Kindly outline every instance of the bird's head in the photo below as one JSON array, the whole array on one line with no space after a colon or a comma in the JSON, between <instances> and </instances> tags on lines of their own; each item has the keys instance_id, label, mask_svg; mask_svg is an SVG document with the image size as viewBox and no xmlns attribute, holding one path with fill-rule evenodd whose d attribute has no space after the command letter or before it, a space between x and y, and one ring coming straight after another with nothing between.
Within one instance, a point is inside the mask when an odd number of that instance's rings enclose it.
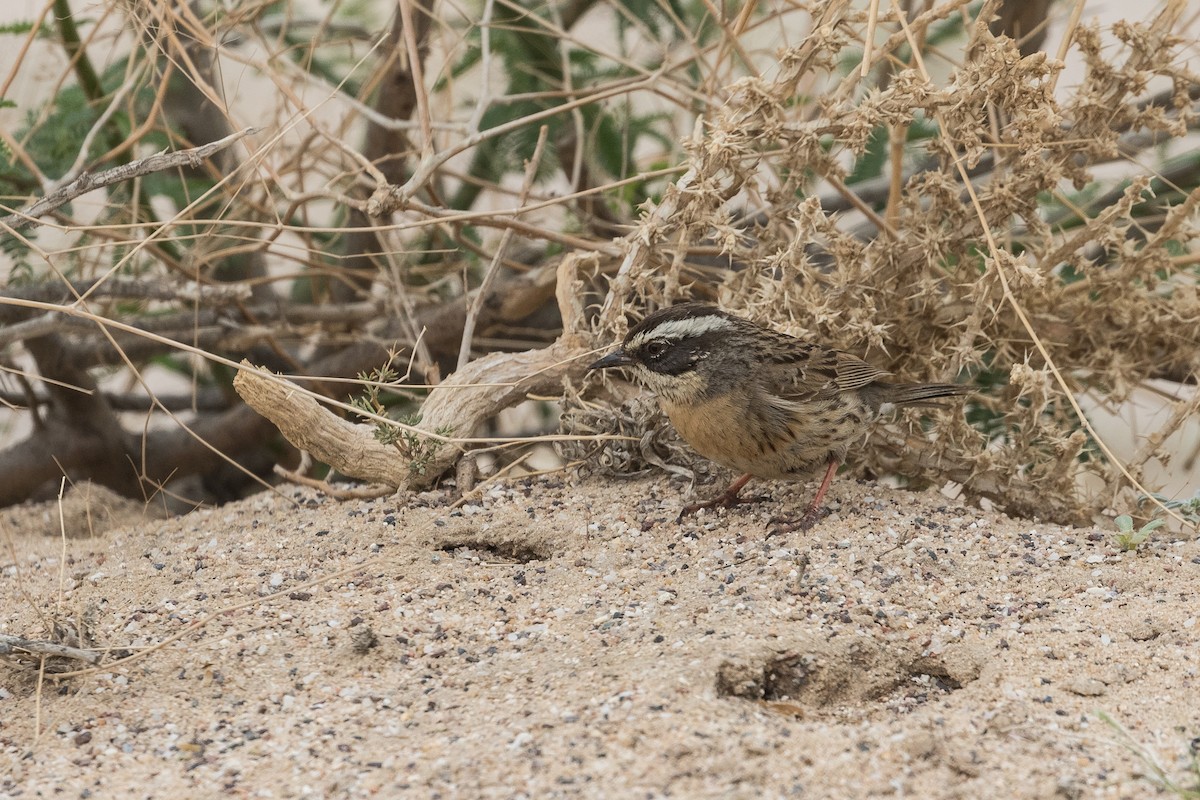
<instances>
[{"instance_id":1,"label":"bird's head","mask_svg":"<svg viewBox=\"0 0 1200 800\"><path fill-rule=\"evenodd\" d=\"M708 305L692 303L668 307L652 313L631 329L618 349L588 366L589 370L623 367L662 398L673 403L693 402L726 390L731 380L748 380L747 370L749 361L748 343L742 341L746 327L754 324Z\"/></svg>"}]
</instances>

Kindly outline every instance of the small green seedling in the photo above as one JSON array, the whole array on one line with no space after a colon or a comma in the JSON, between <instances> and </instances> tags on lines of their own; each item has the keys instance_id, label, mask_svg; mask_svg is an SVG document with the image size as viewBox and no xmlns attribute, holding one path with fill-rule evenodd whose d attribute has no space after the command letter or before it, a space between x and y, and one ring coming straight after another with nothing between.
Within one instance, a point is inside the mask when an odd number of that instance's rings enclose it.
<instances>
[{"instance_id":1,"label":"small green seedling","mask_svg":"<svg viewBox=\"0 0 1200 800\"><path fill-rule=\"evenodd\" d=\"M1190 498L1181 500L1168 498L1160 494L1150 495L1160 502L1167 508L1178 513L1190 524L1200 527L1200 490Z\"/></svg>"},{"instance_id":2,"label":"small green seedling","mask_svg":"<svg viewBox=\"0 0 1200 800\"><path fill-rule=\"evenodd\" d=\"M1119 515L1114 521L1119 529L1115 537L1118 545L1122 550L1133 551L1142 545L1149 537L1150 533L1164 524L1164 520L1160 519L1151 520L1135 531L1133 525L1133 521L1130 515Z\"/></svg>"},{"instance_id":3,"label":"small green seedling","mask_svg":"<svg viewBox=\"0 0 1200 800\"><path fill-rule=\"evenodd\" d=\"M400 427L373 418L389 416L389 409L381 398L380 387L397 381L399 377L390 367L386 366L370 373L360 373L358 377L364 384L363 394L351 399L350 404L367 418L372 418L375 438L383 444L394 447L409 460L409 472L414 475L423 475L442 444L440 439L421 435L413 430L422 420L419 413L402 416L398 420ZM445 425L437 428L434 432L435 437L450 437L454 431L453 426Z\"/></svg>"},{"instance_id":4,"label":"small green seedling","mask_svg":"<svg viewBox=\"0 0 1200 800\"><path fill-rule=\"evenodd\" d=\"M368 417L372 415L386 416L387 408L381 397L381 386L396 382L400 376L390 367L385 366L370 372L358 372L358 378L364 385L363 393L350 399L350 404Z\"/></svg>"},{"instance_id":5,"label":"small green seedling","mask_svg":"<svg viewBox=\"0 0 1200 800\"><path fill-rule=\"evenodd\" d=\"M430 463L442 445L441 439L422 436L407 429L397 429L397 435L386 442L392 444L409 459L409 471L411 475L424 475ZM438 437L448 437L454 434L454 426L444 425L435 429L434 434ZM414 427L421 422L420 414L415 414L400 420L403 424ZM384 441L378 430L375 438Z\"/></svg>"}]
</instances>

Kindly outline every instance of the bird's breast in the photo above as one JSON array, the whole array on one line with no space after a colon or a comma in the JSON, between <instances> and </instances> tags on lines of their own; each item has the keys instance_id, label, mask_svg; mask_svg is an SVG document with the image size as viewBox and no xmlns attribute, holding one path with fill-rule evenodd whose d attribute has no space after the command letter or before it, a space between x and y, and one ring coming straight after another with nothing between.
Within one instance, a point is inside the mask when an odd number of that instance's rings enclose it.
<instances>
[{"instance_id":1,"label":"bird's breast","mask_svg":"<svg viewBox=\"0 0 1200 800\"><path fill-rule=\"evenodd\" d=\"M865 420L824 403L779 405L766 402L747 393L730 392L698 403L676 403L660 397L660 404L681 437L701 455L724 466L762 478L788 480L807 475L833 458L841 460L850 444L867 430Z\"/></svg>"}]
</instances>

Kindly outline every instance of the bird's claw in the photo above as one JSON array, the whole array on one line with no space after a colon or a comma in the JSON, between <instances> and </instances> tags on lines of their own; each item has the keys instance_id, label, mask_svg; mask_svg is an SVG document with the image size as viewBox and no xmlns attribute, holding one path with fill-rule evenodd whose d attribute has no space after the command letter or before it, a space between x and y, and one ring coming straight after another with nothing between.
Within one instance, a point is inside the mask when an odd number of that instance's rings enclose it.
<instances>
[{"instance_id":1,"label":"bird's claw","mask_svg":"<svg viewBox=\"0 0 1200 800\"><path fill-rule=\"evenodd\" d=\"M768 521L769 530L767 534L768 538L786 533L797 531L806 532L816 525L823 517L830 513L828 509L816 508L809 508L799 519L775 517Z\"/></svg>"},{"instance_id":2,"label":"bird's claw","mask_svg":"<svg viewBox=\"0 0 1200 800\"><path fill-rule=\"evenodd\" d=\"M721 495L713 499L689 504L682 509L676 519L677 524L687 517L703 509L735 506L770 501L771 497L767 495L758 495L750 497L732 496Z\"/></svg>"}]
</instances>

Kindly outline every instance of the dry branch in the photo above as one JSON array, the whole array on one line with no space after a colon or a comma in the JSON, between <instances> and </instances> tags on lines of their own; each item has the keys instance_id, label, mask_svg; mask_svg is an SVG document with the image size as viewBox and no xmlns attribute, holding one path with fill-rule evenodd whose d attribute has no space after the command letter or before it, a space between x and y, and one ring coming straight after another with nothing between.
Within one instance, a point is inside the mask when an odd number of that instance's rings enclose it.
<instances>
[{"instance_id":1,"label":"dry branch","mask_svg":"<svg viewBox=\"0 0 1200 800\"><path fill-rule=\"evenodd\" d=\"M371 426L349 422L324 409L312 396L286 380L257 369L247 361L242 361L242 369L234 379L234 387L246 404L274 424L289 442L303 452L307 452L344 475L373 483L381 483L395 487L404 486L408 467L398 459L396 449L380 443L373 435Z\"/></svg>"},{"instance_id":2,"label":"dry branch","mask_svg":"<svg viewBox=\"0 0 1200 800\"><path fill-rule=\"evenodd\" d=\"M169 480L194 475L207 475L218 469L252 460L261 452L269 449L273 425L252 409L241 405L218 414L205 415L190 425L133 434L113 419L108 429L82 428L71 414L72 403L101 402L102 398L80 401L65 390L30 436L0 451L0 507L24 501L50 481L56 482L65 474L72 482L91 480L127 496L141 499L154 493ZM310 366L315 375L350 377L386 361L388 354L384 346L367 341L333 352Z\"/></svg>"},{"instance_id":3,"label":"dry branch","mask_svg":"<svg viewBox=\"0 0 1200 800\"><path fill-rule=\"evenodd\" d=\"M43 658L66 658L78 660L93 665L99 664L104 652L78 648L43 640L33 640L6 634L0 634L0 657L39 661Z\"/></svg>"},{"instance_id":4,"label":"dry branch","mask_svg":"<svg viewBox=\"0 0 1200 800\"><path fill-rule=\"evenodd\" d=\"M409 171L408 162L414 150L406 130L382 125L381 120L408 120L417 106L418 94L425 89L416 85L414 69L427 55L431 14L427 3L419 3L419 11L415 16L412 37L419 45L411 52L401 44L410 32L405 27L404 15L397 7L387 39L387 48L383 53L383 62L377 74L378 86L373 109L376 115L369 116L362 157L377 168L379 176L391 183L402 183ZM371 227L372 222L362 210L352 207L349 216L350 231L345 236L341 246L343 257L338 266L344 279L331 285L331 295L336 300L345 300L368 289L380 266L369 254L381 251L382 239Z\"/></svg>"},{"instance_id":5,"label":"dry branch","mask_svg":"<svg viewBox=\"0 0 1200 800\"><path fill-rule=\"evenodd\" d=\"M134 178L177 167L198 167L206 159L230 146L248 135L258 132L257 128L246 128L221 139L201 146L174 152L163 151L147 158L139 159L94 175L85 172L24 209L0 218L0 229L15 231L31 226L41 217L91 191L124 182Z\"/></svg>"},{"instance_id":6,"label":"dry branch","mask_svg":"<svg viewBox=\"0 0 1200 800\"><path fill-rule=\"evenodd\" d=\"M428 487L457 462L464 451L460 440L469 439L481 425L532 394L561 393L564 379L583 375L585 357L593 352L583 334L583 307L574 273L577 261L569 256L558 269L558 300L565 333L550 347L518 353L493 353L472 361L433 389L424 403L419 424L410 429L409 447L388 447L375 440L372 426L351 423L322 408L314 398L278 376L269 376L245 362L233 385L249 406L271 421L293 445L350 477L410 490Z\"/></svg>"},{"instance_id":7,"label":"dry branch","mask_svg":"<svg viewBox=\"0 0 1200 800\"><path fill-rule=\"evenodd\" d=\"M567 374L582 375L582 360L591 350L561 341L547 348L519 353L493 353L476 360L435 387L423 405L414 449L385 446L375 439L371 425L351 423L324 409L316 400L281 378L264 374L246 362L233 385L245 402L277 426L290 443L349 477L408 490L426 488L452 467L466 450L455 440L469 438L477 428L501 411L522 401L529 395L561 391L562 381Z\"/></svg>"}]
</instances>

